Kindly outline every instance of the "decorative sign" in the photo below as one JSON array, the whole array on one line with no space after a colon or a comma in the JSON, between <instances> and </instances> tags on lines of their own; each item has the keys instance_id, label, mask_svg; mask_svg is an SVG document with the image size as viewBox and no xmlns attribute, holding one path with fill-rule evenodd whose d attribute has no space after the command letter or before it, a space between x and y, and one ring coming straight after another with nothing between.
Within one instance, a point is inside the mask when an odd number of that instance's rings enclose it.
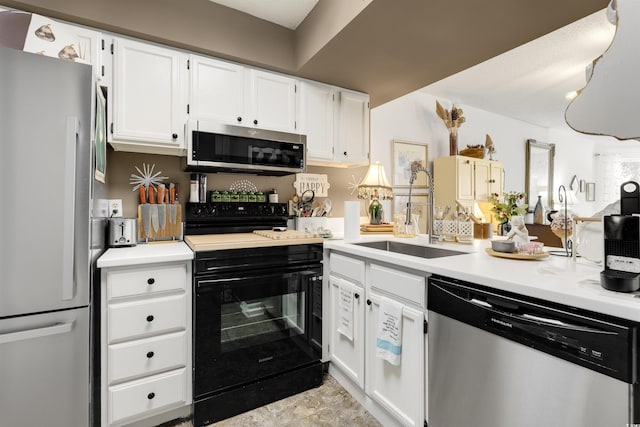
<instances>
[{"instance_id":1,"label":"decorative sign","mask_svg":"<svg viewBox=\"0 0 640 427\"><path fill-rule=\"evenodd\" d=\"M293 184L297 195L301 196L304 191L311 190L314 192L314 197L328 197L328 190L330 186L326 174L312 174L300 173L296 175L296 180Z\"/></svg>"}]
</instances>

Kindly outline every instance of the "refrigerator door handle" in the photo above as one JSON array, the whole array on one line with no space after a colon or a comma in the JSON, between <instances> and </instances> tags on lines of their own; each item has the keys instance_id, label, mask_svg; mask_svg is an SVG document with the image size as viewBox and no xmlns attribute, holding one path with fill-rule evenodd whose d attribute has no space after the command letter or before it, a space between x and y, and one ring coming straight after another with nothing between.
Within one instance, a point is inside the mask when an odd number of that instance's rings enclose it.
<instances>
[{"instance_id":1,"label":"refrigerator door handle","mask_svg":"<svg viewBox=\"0 0 640 427\"><path fill-rule=\"evenodd\" d=\"M64 236L66 236L63 245L62 300L73 300L75 292L74 263L75 256L74 251L75 237L74 233L75 225L76 162L76 151L79 128L79 122L77 117L67 117L66 126L66 132L65 163L64 167L65 173L64 210Z\"/></svg>"},{"instance_id":2,"label":"refrigerator door handle","mask_svg":"<svg viewBox=\"0 0 640 427\"><path fill-rule=\"evenodd\" d=\"M5 344L23 340L38 338L53 335L68 333L73 329L74 322L69 322L65 323L57 323L53 325L39 328L1 334L0 335L0 344Z\"/></svg>"}]
</instances>

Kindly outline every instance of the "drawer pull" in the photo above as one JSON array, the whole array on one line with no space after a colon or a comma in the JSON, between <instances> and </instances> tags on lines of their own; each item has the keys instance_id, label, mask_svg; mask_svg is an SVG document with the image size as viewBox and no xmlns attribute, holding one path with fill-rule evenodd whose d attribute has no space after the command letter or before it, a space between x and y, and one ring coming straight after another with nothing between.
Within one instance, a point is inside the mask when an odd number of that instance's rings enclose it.
<instances>
[{"instance_id":1,"label":"drawer pull","mask_svg":"<svg viewBox=\"0 0 640 427\"><path fill-rule=\"evenodd\" d=\"M372 303L373 302L369 299L366 300L367 305L369 305L369 307Z\"/></svg>"},{"instance_id":2,"label":"drawer pull","mask_svg":"<svg viewBox=\"0 0 640 427\"><path fill-rule=\"evenodd\" d=\"M148 353L147 351L146 357L150 359L151 358L154 356L154 352L153 351L149 351Z\"/></svg>"},{"instance_id":3,"label":"drawer pull","mask_svg":"<svg viewBox=\"0 0 640 427\"><path fill-rule=\"evenodd\" d=\"M154 316L152 315L148 315L146 318L146 319L148 322L152 322L154 320Z\"/></svg>"},{"instance_id":4,"label":"drawer pull","mask_svg":"<svg viewBox=\"0 0 640 427\"><path fill-rule=\"evenodd\" d=\"M150 401L151 400L155 397L155 393L152 392L148 394L147 397Z\"/></svg>"},{"instance_id":5,"label":"drawer pull","mask_svg":"<svg viewBox=\"0 0 640 427\"><path fill-rule=\"evenodd\" d=\"M359 299L359 296L361 296L357 293L355 293L354 296L355 299Z\"/></svg>"},{"instance_id":6,"label":"drawer pull","mask_svg":"<svg viewBox=\"0 0 640 427\"><path fill-rule=\"evenodd\" d=\"M155 283L155 279L153 278L149 278L147 281L147 282L149 285L153 285Z\"/></svg>"}]
</instances>

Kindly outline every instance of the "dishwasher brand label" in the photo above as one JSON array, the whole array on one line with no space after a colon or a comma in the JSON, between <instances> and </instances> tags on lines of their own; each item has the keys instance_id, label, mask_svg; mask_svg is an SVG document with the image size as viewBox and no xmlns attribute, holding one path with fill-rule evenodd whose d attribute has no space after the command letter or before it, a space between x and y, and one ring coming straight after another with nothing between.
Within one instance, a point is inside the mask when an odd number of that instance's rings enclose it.
<instances>
[{"instance_id":1,"label":"dishwasher brand label","mask_svg":"<svg viewBox=\"0 0 640 427\"><path fill-rule=\"evenodd\" d=\"M609 269L627 272L634 273L640 273L640 259L628 257L611 255L607 255L606 261L606 265Z\"/></svg>"},{"instance_id":2,"label":"dishwasher brand label","mask_svg":"<svg viewBox=\"0 0 640 427\"><path fill-rule=\"evenodd\" d=\"M504 327L512 328L513 326L511 323L498 319L492 317L491 316L490 321Z\"/></svg>"}]
</instances>

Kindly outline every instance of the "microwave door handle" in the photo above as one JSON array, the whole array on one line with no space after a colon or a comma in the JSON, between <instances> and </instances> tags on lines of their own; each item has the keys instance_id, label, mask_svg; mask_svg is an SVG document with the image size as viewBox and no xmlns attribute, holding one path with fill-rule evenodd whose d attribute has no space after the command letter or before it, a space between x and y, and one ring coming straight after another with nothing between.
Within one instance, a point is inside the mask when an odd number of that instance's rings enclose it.
<instances>
[{"instance_id":1,"label":"microwave door handle","mask_svg":"<svg viewBox=\"0 0 640 427\"><path fill-rule=\"evenodd\" d=\"M62 260L63 264L62 277L62 300L72 300L74 296L75 285L74 280L74 249L75 237L74 233L75 217L76 167L76 148L78 137L78 131L79 125L77 117L67 117L66 123L65 152L64 168L65 172L64 181L64 197L63 201L64 205L63 226L63 247Z\"/></svg>"}]
</instances>

